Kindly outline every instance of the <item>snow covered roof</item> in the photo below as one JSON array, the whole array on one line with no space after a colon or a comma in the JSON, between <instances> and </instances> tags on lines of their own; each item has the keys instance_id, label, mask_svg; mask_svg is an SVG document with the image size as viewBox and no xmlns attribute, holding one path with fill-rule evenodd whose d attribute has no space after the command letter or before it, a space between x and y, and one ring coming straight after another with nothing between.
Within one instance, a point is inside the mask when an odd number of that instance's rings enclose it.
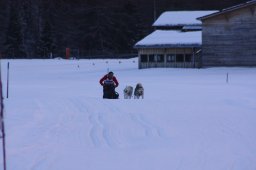
<instances>
[{"instance_id":1,"label":"snow covered roof","mask_svg":"<svg viewBox=\"0 0 256 170\"><path fill-rule=\"evenodd\" d=\"M216 11L169 11L161 14L159 18L153 23L153 26L176 26L193 25L201 25L201 21L197 20L197 18L214 13L218 12Z\"/></svg>"},{"instance_id":2,"label":"snow covered roof","mask_svg":"<svg viewBox=\"0 0 256 170\"><path fill-rule=\"evenodd\" d=\"M249 1L245 3L244 3L229 7L230 8L226 8L218 12L217 12L203 16L197 18L198 20L202 20L217 16L222 14L230 12L243 8L253 5L256 5L256 0L251 0L253 1Z\"/></svg>"},{"instance_id":3,"label":"snow covered roof","mask_svg":"<svg viewBox=\"0 0 256 170\"><path fill-rule=\"evenodd\" d=\"M143 39L135 44L135 48L150 48L155 47L159 48L178 47L197 47L201 46L202 42L202 36L201 31L188 32L184 32L171 30L157 30L147 36Z\"/></svg>"}]
</instances>

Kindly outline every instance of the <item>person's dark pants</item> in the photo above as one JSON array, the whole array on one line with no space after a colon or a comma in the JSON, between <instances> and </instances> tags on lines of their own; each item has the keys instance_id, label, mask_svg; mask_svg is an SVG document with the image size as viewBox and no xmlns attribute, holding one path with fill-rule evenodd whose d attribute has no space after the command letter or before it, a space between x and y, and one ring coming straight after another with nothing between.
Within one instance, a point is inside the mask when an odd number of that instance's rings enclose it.
<instances>
[{"instance_id":1,"label":"person's dark pants","mask_svg":"<svg viewBox=\"0 0 256 170\"><path fill-rule=\"evenodd\" d=\"M119 95L116 91L115 93L115 87L113 86L104 86L103 89L103 98L106 99L118 99Z\"/></svg>"}]
</instances>

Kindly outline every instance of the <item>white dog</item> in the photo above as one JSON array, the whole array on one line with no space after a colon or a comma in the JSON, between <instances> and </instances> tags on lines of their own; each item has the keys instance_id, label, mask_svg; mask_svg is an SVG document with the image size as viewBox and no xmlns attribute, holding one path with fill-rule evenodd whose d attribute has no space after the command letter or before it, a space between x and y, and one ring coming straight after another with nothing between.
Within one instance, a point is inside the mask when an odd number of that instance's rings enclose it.
<instances>
[{"instance_id":1,"label":"white dog","mask_svg":"<svg viewBox=\"0 0 256 170\"><path fill-rule=\"evenodd\" d=\"M126 86L123 92L124 92L124 99L131 99L133 92L133 87L131 86Z\"/></svg>"},{"instance_id":2,"label":"white dog","mask_svg":"<svg viewBox=\"0 0 256 170\"><path fill-rule=\"evenodd\" d=\"M135 99L139 99L141 96L143 100L144 96L144 89L141 83L138 83L136 86L135 90L134 91L134 97Z\"/></svg>"}]
</instances>

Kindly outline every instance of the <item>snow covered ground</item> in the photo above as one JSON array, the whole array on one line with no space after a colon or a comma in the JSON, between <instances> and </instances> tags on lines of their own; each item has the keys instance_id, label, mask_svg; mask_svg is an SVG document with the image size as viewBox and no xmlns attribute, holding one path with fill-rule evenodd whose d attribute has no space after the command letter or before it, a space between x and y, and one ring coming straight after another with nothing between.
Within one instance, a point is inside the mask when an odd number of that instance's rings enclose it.
<instances>
[{"instance_id":1,"label":"snow covered ground","mask_svg":"<svg viewBox=\"0 0 256 170\"><path fill-rule=\"evenodd\" d=\"M7 170L162 170L252 170L256 168L256 68L218 68L196 69L137 69L137 59L129 59L127 60L6 60L1 61L4 92L6 96L6 70L7 62L10 61L10 76L9 99L4 96L7 149ZM117 89L120 94L120 100L102 100L102 89L98 81L108 70L113 71L121 84ZM122 91L126 85L134 85L139 82L145 87L145 100L123 99ZM226 73L228 73L230 82L226 83Z\"/></svg>"}]
</instances>

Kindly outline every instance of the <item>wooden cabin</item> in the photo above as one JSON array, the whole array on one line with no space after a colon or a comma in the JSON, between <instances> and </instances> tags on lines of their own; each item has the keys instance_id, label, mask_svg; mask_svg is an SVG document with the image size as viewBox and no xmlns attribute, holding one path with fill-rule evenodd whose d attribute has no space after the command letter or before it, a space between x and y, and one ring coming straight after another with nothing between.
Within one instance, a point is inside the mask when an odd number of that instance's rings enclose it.
<instances>
[{"instance_id":1,"label":"wooden cabin","mask_svg":"<svg viewBox=\"0 0 256 170\"><path fill-rule=\"evenodd\" d=\"M190 68L199 67L200 61L199 57L201 46L201 31L189 32L185 32L169 30L157 30L140 41L134 47L138 49L139 59L139 69L145 68L160 67L175 67Z\"/></svg>"},{"instance_id":2,"label":"wooden cabin","mask_svg":"<svg viewBox=\"0 0 256 170\"><path fill-rule=\"evenodd\" d=\"M197 18L202 21L202 67L217 66L256 66L256 1L254 0L246 3L237 5L209 15Z\"/></svg>"},{"instance_id":3,"label":"wooden cabin","mask_svg":"<svg viewBox=\"0 0 256 170\"><path fill-rule=\"evenodd\" d=\"M189 68L193 68L201 66L201 55L202 37L201 28L202 30L201 22L196 18L206 15L217 12L215 11L176 11L174 12L165 12L154 22L153 26L156 30L138 42L134 46L138 51L138 56L139 69L145 68L160 67L170 67Z\"/></svg>"}]
</instances>

